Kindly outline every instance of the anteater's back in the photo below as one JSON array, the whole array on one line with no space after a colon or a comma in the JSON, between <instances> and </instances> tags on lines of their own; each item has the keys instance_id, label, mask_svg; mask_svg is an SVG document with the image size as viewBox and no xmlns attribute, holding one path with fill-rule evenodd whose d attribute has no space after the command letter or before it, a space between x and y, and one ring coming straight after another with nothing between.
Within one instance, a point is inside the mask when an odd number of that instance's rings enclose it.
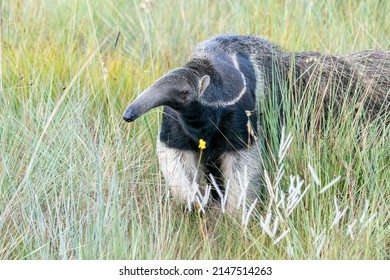
<instances>
[{"instance_id":1,"label":"anteater's back","mask_svg":"<svg viewBox=\"0 0 390 280\"><path fill-rule=\"evenodd\" d=\"M191 59L207 59L211 60L222 53L229 55L241 54L247 56L257 71L256 83L260 93L266 96L272 94L287 94L286 89L290 88L294 95L294 98L300 100L305 94L308 89L319 97L320 105L326 111L330 105L335 109L349 99L356 101L355 106L362 105L368 116L384 115L388 117L388 112L390 108L390 51L372 50L345 55L331 55L314 52L283 52L279 46L262 38L249 35L221 35L198 44Z\"/></svg>"},{"instance_id":2,"label":"anteater's back","mask_svg":"<svg viewBox=\"0 0 390 280\"><path fill-rule=\"evenodd\" d=\"M204 55L204 54L213 55L223 52L232 54L235 53L240 53L249 56L254 59L259 58L266 56L270 56L275 54L280 53L280 47L263 38L258 37L249 35L222 35L220 36L214 37L199 44L197 46L193 55L193 57L198 57Z\"/></svg>"}]
</instances>

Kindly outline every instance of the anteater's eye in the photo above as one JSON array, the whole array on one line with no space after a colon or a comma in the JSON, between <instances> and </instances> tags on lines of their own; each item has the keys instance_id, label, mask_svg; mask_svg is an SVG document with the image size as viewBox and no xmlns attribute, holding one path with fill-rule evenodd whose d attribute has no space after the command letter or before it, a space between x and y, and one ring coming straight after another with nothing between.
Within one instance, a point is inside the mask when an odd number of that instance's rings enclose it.
<instances>
[{"instance_id":1,"label":"anteater's eye","mask_svg":"<svg viewBox=\"0 0 390 280\"><path fill-rule=\"evenodd\" d=\"M181 96L184 97L188 96L190 93L190 91L188 90L184 90L180 91Z\"/></svg>"}]
</instances>

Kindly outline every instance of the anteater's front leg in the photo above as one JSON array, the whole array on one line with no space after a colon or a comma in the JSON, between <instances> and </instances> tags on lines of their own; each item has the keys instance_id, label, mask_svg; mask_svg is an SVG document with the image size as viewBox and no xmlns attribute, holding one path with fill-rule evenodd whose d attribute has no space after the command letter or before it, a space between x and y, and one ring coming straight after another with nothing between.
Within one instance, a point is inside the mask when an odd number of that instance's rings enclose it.
<instances>
[{"instance_id":1,"label":"anteater's front leg","mask_svg":"<svg viewBox=\"0 0 390 280\"><path fill-rule=\"evenodd\" d=\"M159 140L157 142L157 153L158 155L160 168L170 189L171 194L174 201L188 205L188 199L193 199L193 195L195 194L197 186L199 186L202 172L198 168L198 162L199 156L196 152L177 149L169 147L164 143Z\"/></svg>"},{"instance_id":2,"label":"anteater's front leg","mask_svg":"<svg viewBox=\"0 0 390 280\"><path fill-rule=\"evenodd\" d=\"M221 157L221 170L223 174L225 189L227 185L229 181L229 189L225 195L227 195L226 210L229 214L234 215L241 212L242 207L242 203L245 203L247 207L259 197L260 189L260 178L259 174L260 160L257 149L253 148L232 152L226 152ZM245 201L240 202L240 197L244 194ZM244 183L246 178L248 184Z\"/></svg>"}]
</instances>

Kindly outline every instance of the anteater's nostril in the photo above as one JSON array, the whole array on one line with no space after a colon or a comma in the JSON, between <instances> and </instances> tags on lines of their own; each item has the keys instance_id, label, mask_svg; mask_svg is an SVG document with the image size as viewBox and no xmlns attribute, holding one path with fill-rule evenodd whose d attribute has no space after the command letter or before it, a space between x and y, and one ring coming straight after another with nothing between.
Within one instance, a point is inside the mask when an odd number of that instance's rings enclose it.
<instances>
[{"instance_id":1,"label":"anteater's nostril","mask_svg":"<svg viewBox=\"0 0 390 280\"><path fill-rule=\"evenodd\" d=\"M123 117L124 121L129 122L131 122L132 118L127 116L128 115L123 115Z\"/></svg>"},{"instance_id":2,"label":"anteater's nostril","mask_svg":"<svg viewBox=\"0 0 390 280\"><path fill-rule=\"evenodd\" d=\"M133 112L131 111L134 111L130 109L132 108L128 108L125 112L123 116L123 118L126 122L130 122L132 121L136 118Z\"/></svg>"}]
</instances>

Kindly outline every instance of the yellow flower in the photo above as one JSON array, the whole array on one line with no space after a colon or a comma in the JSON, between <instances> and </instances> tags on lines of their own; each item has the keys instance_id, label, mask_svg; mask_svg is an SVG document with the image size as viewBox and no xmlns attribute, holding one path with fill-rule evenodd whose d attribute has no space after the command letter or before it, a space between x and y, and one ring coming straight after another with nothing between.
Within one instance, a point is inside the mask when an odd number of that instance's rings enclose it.
<instances>
[{"instance_id":1,"label":"yellow flower","mask_svg":"<svg viewBox=\"0 0 390 280\"><path fill-rule=\"evenodd\" d=\"M206 149L206 141L202 140L204 139L199 139L199 143L198 147L201 151L202 150Z\"/></svg>"}]
</instances>

